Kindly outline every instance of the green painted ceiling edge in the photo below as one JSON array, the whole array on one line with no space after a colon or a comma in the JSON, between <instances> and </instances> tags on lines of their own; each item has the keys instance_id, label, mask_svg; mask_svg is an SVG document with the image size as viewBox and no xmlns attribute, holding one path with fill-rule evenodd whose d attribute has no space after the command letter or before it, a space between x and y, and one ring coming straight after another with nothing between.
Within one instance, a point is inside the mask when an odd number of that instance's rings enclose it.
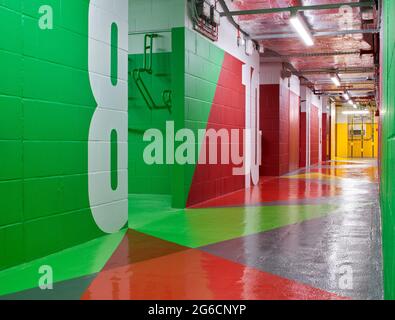
<instances>
[{"instance_id":1,"label":"green painted ceiling edge","mask_svg":"<svg viewBox=\"0 0 395 320\"><path fill-rule=\"evenodd\" d=\"M38 281L40 277L39 268L44 265L51 266L53 270L54 286L59 282L97 273L102 269L122 240L125 235L127 228L117 233L100 237L80 245L75 246L39 259L4 270L0 272L0 296L38 287Z\"/></svg>"}]
</instances>

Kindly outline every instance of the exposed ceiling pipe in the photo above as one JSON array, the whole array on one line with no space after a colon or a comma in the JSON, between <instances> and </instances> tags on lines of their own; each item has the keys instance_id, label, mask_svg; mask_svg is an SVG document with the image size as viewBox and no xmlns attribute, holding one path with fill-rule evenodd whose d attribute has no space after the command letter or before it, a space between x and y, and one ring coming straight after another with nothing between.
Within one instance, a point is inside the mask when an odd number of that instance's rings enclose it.
<instances>
[{"instance_id":1,"label":"exposed ceiling pipe","mask_svg":"<svg viewBox=\"0 0 395 320\"><path fill-rule=\"evenodd\" d=\"M327 52L307 53L302 53L287 55L281 55L282 58L286 58L303 57L310 57L329 56L349 55L361 55L361 51L357 50L359 51L341 51ZM264 54L263 57L273 57L268 54Z\"/></svg>"},{"instance_id":2,"label":"exposed ceiling pipe","mask_svg":"<svg viewBox=\"0 0 395 320\"><path fill-rule=\"evenodd\" d=\"M365 1L361 2L353 2L337 3L321 5L297 6L278 8L255 9L249 10L225 11L219 14L222 16L228 16L226 17L233 16L249 15L260 14L269 14L285 12L306 11L320 10L324 10L337 9L343 6L356 7L371 7L376 5L376 1ZM225 0L220 0L218 1L222 2Z\"/></svg>"},{"instance_id":3,"label":"exposed ceiling pipe","mask_svg":"<svg viewBox=\"0 0 395 320\"><path fill-rule=\"evenodd\" d=\"M251 36L241 28L239 24L237 24L233 17L230 15L226 15L229 22L246 37L251 39ZM218 0L218 2L222 8L224 14L225 13L230 13L229 9L226 4L225 1L226 0ZM260 46L260 44L256 41L253 38L252 40L258 49Z\"/></svg>"},{"instance_id":4,"label":"exposed ceiling pipe","mask_svg":"<svg viewBox=\"0 0 395 320\"><path fill-rule=\"evenodd\" d=\"M375 79L371 80L362 81L353 79L342 79L341 82L343 86L352 85L374 85L375 83ZM320 86L331 85L334 83L329 80L317 80L319 81L315 81L315 84Z\"/></svg>"},{"instance_id":5,"label":"exposed ceiling pipe","mask_svg":"<svg viewBox=\"0 0 395 320\"><path fill-rule=\"evenodd\" d=\"M320 31L312 32L313 37L319 37L336 36L354 34L376 34L380 33L380 29L367 29L363 30L351 30L329 31ZM280 39L293 38L297 38L298 36L297 34L293 33L285 33L281 34L274 34L256 35L252 35L251 37L256 40L260 41L261 40Z\"/></svg>"},{"instance_id":6,"label":"exposed ceiling pipe","mask_svg":"<svg viewBox=\"0 0 395 320\"><path fill-rule=\"evenodd\" d=\"M322 90L320 89L316 91L334 92L338 92L342 95L344 91L344 90L351 91L356 91L365 92L369 93L374 92L374 88L350 88L338 87L340 88L332 89L328 89Z\"/></svg>"},{"instance_id":7,"label":"exposed ceiling pipe","mask_svg":"<svg viewBox=\"0 0 395 320\"><path fill-rule=\"evenodd\" d=\"M329 74L335 72L336 72L340 74L350 74L371 73L375 73L376 69L374 68L359 67L356 67L352 68L347 68L331 69L331 68L315 70L300 70L296 73L299 75L305 75L324 74Z\"/></svg>"},{"instance_id":8,"label":"exposed ceiling pipe","mask_svg":"<svg viewBox=\"0 0 395 320\"><path fill-rule=\"evenodd\" d=\"M225 1L226 0L218 0L218 2L222 8L224 14L226 15L220 15L222 16L226 16L228 20L236 29L240 30L241 33L247 37L250 37L248 33L247 33L241 29L239 23L238 25L234 19L233 19L232 15L228 14L230 13L229 9L226 4Z\"/></svg>"}]
</instances>

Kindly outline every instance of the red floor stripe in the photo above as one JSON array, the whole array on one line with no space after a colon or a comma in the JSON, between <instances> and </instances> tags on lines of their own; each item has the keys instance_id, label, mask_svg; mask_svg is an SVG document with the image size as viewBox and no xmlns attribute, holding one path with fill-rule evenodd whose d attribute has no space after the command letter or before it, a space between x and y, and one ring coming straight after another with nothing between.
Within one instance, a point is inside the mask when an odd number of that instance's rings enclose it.
<instances>
[{"instance_id":1,"label":"red floor stripe","mask_svg":"<svg viewBox=\"0 0 395 320\"><path fill-rule=\"evenodd\" d=\"M227 299L233 300L246 299L256 300L287 299L346 299L337 295L300 283L264 272L223 259L195 249L186 250L154 259L127 265L101 272L83 295L81 299L119 299L146 300L157 299L164 300L177 299L181 300L208 299L214 300Z\"/></svg>"}]
</instances>

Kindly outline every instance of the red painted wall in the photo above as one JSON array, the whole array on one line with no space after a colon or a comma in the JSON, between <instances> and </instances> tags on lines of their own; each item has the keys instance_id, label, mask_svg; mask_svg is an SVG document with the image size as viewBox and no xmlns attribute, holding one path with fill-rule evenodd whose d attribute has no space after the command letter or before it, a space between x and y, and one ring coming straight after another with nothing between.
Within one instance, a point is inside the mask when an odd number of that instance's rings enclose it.
<instances>
[{"instance_id":1,"label":"red painted wall","mask_svg":"<svg viewBox=\"0 0 395 320\"><path fill-rule=\"evenodd\" d=\"M328 139L328 127L329 129L328 122L328 117L326 113L323 113L322 116L322 161L327 161L328 159L328 154L327 156L328 149L327 151L328 145L327 147Z\"/></svg>"},{"instance_id":2,"label":"red painted wall","mask_svg":"<svg viewBox=\"0 0 395 320\"><path fill-rule=\"evenodd\" d=\"M314 105L311 106L310 119L310 163L311 165L318 164L319 160L319 139L320 141L319 132L319 109Z\"/></svg>"},{"instance_id":3,"label":"red painted wall","mask_svg":"<svg viewBox=\"0 0 395 320\"><path fill-rule=\"evenodd\" d=\"M299 169L299 165L300 135L300 97L296 94L290 90L289 119L289 166L288 171L294 171Z\"/></svg>"},{"instance_id":4,"label":"red painted wall","mask_svg":"<svg viewBox=\"0 0 395 320\"><path fill-rule=\"evenodd\" d=\"M305 168L307 164L306 160L307 146L306 142L307 138L306 132L307 134L307 121L306 112L300 112L300 150L299 155L300 153L299 164L300 168Z\"/></svg>"},{"instance_id":5,"label":"red painted wall","mask_svg":"<svg viewBox=\"0 0 395 320\"><path fill-rule=\"evenodd\" d=\"M299 152L300 118L299 114L300 106L300 100L299 96L290 91L288 87L275 84L273 85L260 85L260 128L262 131L262 164L260 168L260 176L277 176L282 175L299 168Z\"/></svg>"},{"instance_id":6,"label":"red painted wall","mask_svg":"<svg viewBox=\"0 0 395 320\"><path fill-rule=\"evenodd\" d=\"M279 133L280 129L279 122L279 112L280 90L280 86L277 84L260 85L260 128L262 132L262 163L260 169L260 176L275 176L279 175Z\"/></svg>"},{"instance_id":7,"label":"red painted wall","mask_svg":"<svg viewBox=\"0 0 395 320\"><path fill-rule=\"evenodd\" d=\"M280 97L279 114L280 128L279 135L280 133L279 142L280 143L279 150L279 175L281 175L289 172L289 143L290 121L289 113L290 99L290 92L287 86L280 86Z\"/></svg>"},{"instance_id":8,"label":"red painted wall","mask_svg":"<svg viewBox=\"0 0 395 320\"><path fill-rule=\"evenodd\" d=\"M228 130L229 138L231 129L239 129L241 134L239 138L239 154L243 156L243 142L242 133L245 126L245 87L242 83L242 69L243 63L229 54L225 53L224 60L218 82L206 129L214 129L218 131L223 128ZM244 181L245 177L240 175L233 175L232 169L235 167L231 164L220 164L222 147L218 139L218 149L217 154L218 164L198 164L197 163L188 197L187 206L191 206L222 195L244 188ZM209 148L205 142L201 148ZM230 151L230 144L228 144L229 149Z\"/></svg>"}]
</instances>

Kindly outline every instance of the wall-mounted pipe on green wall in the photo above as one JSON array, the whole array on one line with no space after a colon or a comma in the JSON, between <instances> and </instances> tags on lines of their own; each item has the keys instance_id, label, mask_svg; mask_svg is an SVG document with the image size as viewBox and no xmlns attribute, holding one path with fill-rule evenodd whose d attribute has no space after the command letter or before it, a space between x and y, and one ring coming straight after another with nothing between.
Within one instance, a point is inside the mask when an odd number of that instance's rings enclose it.
<instances>
[{"instance_id":1,"label":"wall-mounted pipe on green wall","mask_svg":"<svg viewBox=\"0 0 395 320\"><path fill-rule=\"evenodd\" d=\"M144 51L143 66L142 68L134 69L132 73L134 82L135 82L137 87L145 102L149 109L168 109L171 114L172 101L171 100L171 90L164 90L162 94L162 98L164 105L160 105L156 104L145 84L141 76L141 75L145 73L152 76L153 52L153 47L154 39L159 36L156 34L146 34L144 38Z\"/></svg>"}]
</instances>

